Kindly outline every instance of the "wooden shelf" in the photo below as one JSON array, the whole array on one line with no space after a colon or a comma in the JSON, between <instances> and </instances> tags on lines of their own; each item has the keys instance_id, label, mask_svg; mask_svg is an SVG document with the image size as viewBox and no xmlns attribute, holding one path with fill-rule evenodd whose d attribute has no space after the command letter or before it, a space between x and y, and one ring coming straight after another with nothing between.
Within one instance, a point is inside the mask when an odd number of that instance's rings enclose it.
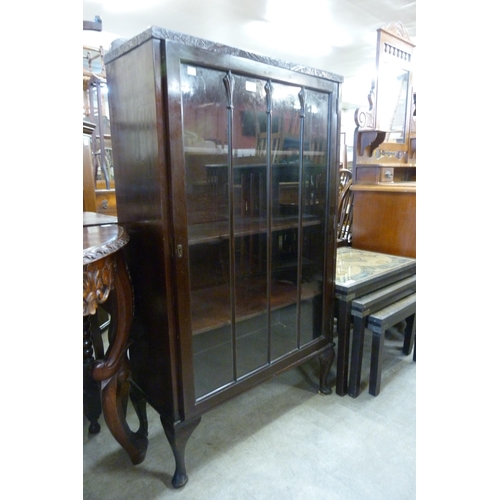
<instances>
[{"instance_id":1,"label":"wooden shelf","mask_svg":"<svg viewBox=\"0 0 500 500\"><path fill-rule=\"evenodd\" d=\"M221 220L213 222L191 225L188 232L189 245L205 243L229 238L229 220ZM235 220L235 237L240 237L254 234L265 233L267 230L267 218L242 218ZM298 214L293 216L274 218L272 220L272 231L275 232L298 227ZM322 222L317 216L303 215L302 217L303 227L318 225Z\"/></svg>"},{"instance_id":2,"label":"wooden shelf","mask_svg":"<svg viewBox=\"0 0 500 500\"><path fill-rule=\"evenodd\" d=\"M231 320L229 285L225 284L198 290L192 292L191 306L192 312L191 319L193 336L201 333L230 324ZM265 277L254 277L243 280L239 280L236 285L236 296L243 295L252 299L237 304L237 322L245 320L266 313L267 309L267 286ZM281 281L273 281L271 285L271 311L288 306L297 302L297 285ZM308 300L319 294L308 282L301 285L302 300Z\"/></svg>"},{"instance_id":3,"label":"wooden shelf","mask_svg":"<svg viewBox=\"0 0 500 500\"><path fill-rule=\"evenodd\" d=\"M369 167L378 167L385 168L389 167L394 168L416 168L416 163L387 163L389 162L383 163L375 163L371 162L373 163L359 163L357 164L357 168Z\"/></svg>"},{"instance_id":4,"label":"wooden shelf","mask_svg":"<svg viewBox=\"0 0 500 500\"><path fill-rule=\"evenodd\" d=\"M401 192L416 193L416 182L402 182L398 183L394 182L394 183L363 184L356 184L351 186L351 191L376 191L397 192Z\"/></svg>"}]
</instances>

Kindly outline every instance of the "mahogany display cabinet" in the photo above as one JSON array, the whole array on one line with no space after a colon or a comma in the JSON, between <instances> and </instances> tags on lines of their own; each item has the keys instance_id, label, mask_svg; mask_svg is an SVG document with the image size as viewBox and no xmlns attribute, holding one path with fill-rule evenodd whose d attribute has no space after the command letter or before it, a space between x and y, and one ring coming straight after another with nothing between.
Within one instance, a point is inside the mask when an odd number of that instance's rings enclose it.
<instances>
[{"instance_id":1,"label":"mahogany display cabinet","mask_svg":"<svg viewBox=\"0 0 500 500\"><path fill-rule=\"evenodd\" d=\"M131 237L126 254L135 294L135 310L129 352L135 406L147 402L158 412L177 463L172 485L179 488L187 482L184 456L185 444L206 410L277 374L317 356L319 360L319 391L325 395L332 392L326 380L335 356L332 336L336 250L337 167L339 159L341 75L272 59L153 26L138 36L114 46L105 58L108 86L118 220Z\"/></svg>"}]
</instances>

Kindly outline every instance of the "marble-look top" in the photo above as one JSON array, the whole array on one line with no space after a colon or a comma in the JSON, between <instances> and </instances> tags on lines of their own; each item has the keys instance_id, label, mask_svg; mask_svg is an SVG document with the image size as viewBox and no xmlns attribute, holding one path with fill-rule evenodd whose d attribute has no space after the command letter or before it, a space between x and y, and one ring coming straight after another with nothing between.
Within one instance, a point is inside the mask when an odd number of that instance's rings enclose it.
<instances>
[{"instance_id":1,"label":"marble-look top","mask_svg":"<svg viewBox=\"0 0 500 500\"><path fill-rule=\"evenodd\" d=\"M109 52L105 54L104 59L105 64L109 64L113 60L117 58L152 38L174 42L211 51L220 54L234 55L266 64L275 66L337 82L343 83L344 77L329 71L309 67L304 65L286 61L263 55L254 53L201 38L171 30L155 26L150 26L149 28L129 40L123 39L117 39L111 45Z\"/></svg>"},{"instance_id":2,"label":"marble-look top","mask_svg":"<svg viewBox=\"0 0 500 500\"><path fill-rule=\"evenodd\" d=\"M335 282L337 286L340 285L347 286L356 284L399 269L416 265L416 260L412 258L403 257L356 249L348 247L339 247L337 253L336 277Z\"/></svg>"}]
</instances>

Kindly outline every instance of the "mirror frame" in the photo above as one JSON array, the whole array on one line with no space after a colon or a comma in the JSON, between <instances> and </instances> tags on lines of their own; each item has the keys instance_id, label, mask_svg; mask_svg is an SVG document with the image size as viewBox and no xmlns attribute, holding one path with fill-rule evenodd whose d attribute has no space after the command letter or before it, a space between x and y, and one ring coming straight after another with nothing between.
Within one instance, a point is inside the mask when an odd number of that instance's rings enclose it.
<instances>
[{"instance_id":1,"label":"mirror frame","mask_svg":"<svg viewBox=\"0 0 500 500\"><path fill-rule=\"evenodd\" d=\"M358 108L355 113L355 122L359 132L364 132L358 140L357 151L358 156L363 156L367 153L370 158L376 149L379 156L384 157L386 161L395 161L401 163L408 163L414 156L416 140L416 125L412 119L414 98L412 61L415 44L411 41L407 32L401 22L392 23L387 27L377 29L377 41L376 62L377 74L368 96L369 108ZM394 69L408 71L408 79L405 114L404 133L404 141L400 143L386 141L388 131L381 127L381 112L378 106L379 97L385 81L381 77L381 68L386 64L390 64Z\"/></svg>"}]
</instances>

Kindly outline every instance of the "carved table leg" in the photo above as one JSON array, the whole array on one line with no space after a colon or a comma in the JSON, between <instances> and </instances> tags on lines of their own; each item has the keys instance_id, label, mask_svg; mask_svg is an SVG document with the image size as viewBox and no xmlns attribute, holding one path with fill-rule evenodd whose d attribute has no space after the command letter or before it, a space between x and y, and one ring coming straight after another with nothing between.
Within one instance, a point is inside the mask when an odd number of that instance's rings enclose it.
<instances>
[{"instance_id":1,"label":"carved table leg","mask_svg":"<svg viewBox=\"0 0 500 500\"><path fill-rule=\"evenodd\" d=\"M144 460L148 444L147 433L147 422L145 415L145 404L137 407L138 401L137 397L132 401L135 408L139 408L138 414L141 424L138 432L132 432L126 421L126 410L130 389L129 375L130 371L126 356L126 352L129 342L128 338L132 320L133 310L133 292L123 254L119 251L116 255L116 271L114 279L114 293L111 299L115 301L114 314L114 334L104 360L95 363L93 374L94 379L103 382L102 395L103 412L105 420L111 433L129 455L133 464L138 464Z\"/></svg>"},{"instance_id":2,"label":"carved table leg","mask_svg":"<svg viewBox=\"0 0 500 500\"><path fill-rule=\"evenodd\" d=\"M139 419L140 426L137 432L137 434L148 436L148 422L146 408L146 399L132 382L130 385L130 391L129 395L136 413Z\"/></svg>"},{"instance_id":3,"label":"carved table leg","mask_svg":"<svg viewBox=\"0 0 500 500\"><path fill-rule=\"evenodd\" d=\"M138 431L132 432L126 421L126 410L130 389L128 366L124 360L118 372L114 374L110 380L106 382L102 390L102 394L103 414L107 425L111 433L120 445L125 449L134 465L141 463L145 457L148 445L147 433L148 435L147 421L144 417L145 413L138 413L140 424Z\"/></svg>"},{"instance_id":4,"label":"carved table leg","mask_svg":"<svg viewBox=\"0 0 500 500\"><path fill-rule=\"evenodd\" d=\"M335 342L329 345L328 349L324 351L318 356L320 364L320 372L319 393L324 395L328 395L332 393L332 389L328 386L327 382L327 378L334 361L335 357L335 348L334 350Z\"/></svg>"},{"instance_id":5,"label":"carved table leg","mask_svg":"<svg viewBox=\"0 0 500 500\"><path fill-rule=\"evenodd\" d=\"M185 464L185 450L187 442L192 433L200 422L201 417L189 422L184 422L172 424L170 419L160 415L164 430L173 452L176 464L175 472L172 481L173 488L179 488L185 485L188 480Z\"/></svg>"},{"instance_id":6,"label":"carved table leg","mask_svg":"<svg viewBox=\"0 0 500 500\"><path fill-rule=\"evenodd\" d=\"M89 430L89 434L95 434L100 432L100 425L98 421L102 411L100 389L100 384L93 379L92 372L94 360L91 333L91 323L88 315L83 317L83 399L84 413L90 423Z\"/></svg>"}]
</instances>

